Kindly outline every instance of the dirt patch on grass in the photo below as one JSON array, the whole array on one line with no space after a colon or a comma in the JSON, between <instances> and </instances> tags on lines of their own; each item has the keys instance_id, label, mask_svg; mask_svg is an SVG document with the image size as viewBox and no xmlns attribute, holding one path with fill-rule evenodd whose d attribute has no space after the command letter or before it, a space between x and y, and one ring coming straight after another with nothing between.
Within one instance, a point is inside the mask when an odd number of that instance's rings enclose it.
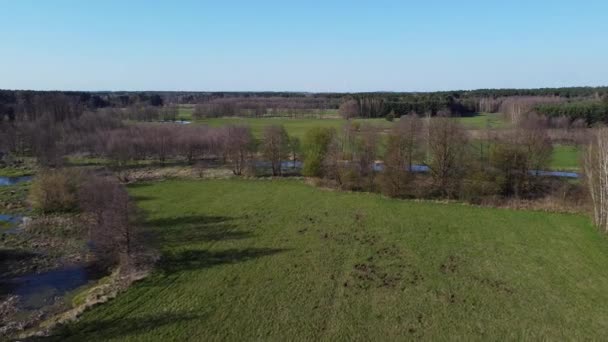
<instances>
[{"instance_id":1,"label":"dirt patch on grass","mask_svg":"<svg viewBox=\"0 0 608 342\"><path fill-rule=\"evenodd\" d=\"M451 255L440 265L440 271L444 274L451 274L456 273L458 269L459 259L457 256Z\"/></svg>"},{"instance_id":2,"label":"dirt patch on grass","mask_svg":"<svg viewBox=\"0 0 608 342\"><path fill-rule=\"evenodd\" d=\"M473 276L472 279L473 279L483 285L496 292L503 293L509 295L513 294L516 291L505 282L500 280L490 279L489 278Z\"/></svg>"}]
</instances>

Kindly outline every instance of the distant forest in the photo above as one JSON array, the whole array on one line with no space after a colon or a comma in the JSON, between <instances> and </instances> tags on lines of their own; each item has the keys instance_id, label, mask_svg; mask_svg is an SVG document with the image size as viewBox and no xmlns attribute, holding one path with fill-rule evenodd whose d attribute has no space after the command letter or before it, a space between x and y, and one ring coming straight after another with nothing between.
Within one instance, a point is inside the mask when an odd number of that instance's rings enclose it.
<instances>
[{"instance_id":1,"label":"distant forest","mask_svg":"<svg viewBox=\"0 0 608 342\"><path fill-rule=\"evenodd\" d=\"M0 118L5 121L30 121L50 112L56 118L86 111L92 111L101 108L158 107L186 104L195 105L195 118L227 116L242 116L255 117L281 115L302 115L327 111L336 111L345 118L358 117L366 118L397 117L408 114L427 115L469 116L481 112L500 112L512 117L531 112L550 117L563 117L571 121L583 120L590 124L601 122L608 123L608 87L568 87L564 88L519 89L485 89L461 91L421 92L324 93L271 92L109 92L0 90Z\"/></svg>"}]
</instances>

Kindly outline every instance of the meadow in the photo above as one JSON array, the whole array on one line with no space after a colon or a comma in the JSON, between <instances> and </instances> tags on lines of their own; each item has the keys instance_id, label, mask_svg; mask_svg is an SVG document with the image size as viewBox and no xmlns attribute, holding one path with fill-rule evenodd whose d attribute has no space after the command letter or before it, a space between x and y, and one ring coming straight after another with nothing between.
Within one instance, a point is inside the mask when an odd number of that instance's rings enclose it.
<instances>
[{"instance_id":1,"label":"meadow","mask_svg":"<svg viewBox=\"0 0 608 342\"><path fill-rule=\"evenodd\" d=\"M582 155L581 148L571 145L554 145L553 156L550 164L552 169L557 170L571 170L575 171L580 169L580 166L582 162Z\"/></svg>"},{"instance_id":2,"label":"meadow","mask_svg":"<svg viewBox=\"0 0 608 342\"><path fill-rule=\"evenodd\" d=\"M259 138L262 136L264 128L270 125L283 125L287 131L289 135L302 138L307 131L314 127L329 127L339 130L348 122L344 119L336 118L324 118L320 119L308 118L303 119L279 117L273 118L236 118L214 118L198 120L197 123L205 124L213 127L217 127L227 125L246 125L250 126L255 137ZM353 122L366 123L382 127L390 128L392 123L384 119L354 119Z\"/></svg>"},{"instance_id":3,"label":"meadow","mask_svg":"<svg viewBox=\"0 0 608 342\"><path fill-rule=\"evenodd\" d=\"M206 124L215 127L226 125L247 125L251 127L253 132L256 137L261 136L264 128L269 125L283 125L290 135L302 137L307 130L314 126L329 127L339 129L345 125L347 121L334 115L318 118L298 118L280 117L258 118L245 118L235 117L213 118L197 120L198 123ZM477 115L469 117L462 117L454 118L469 129L496 128L501 128L507 125L502 119L500 114L486 113L481 113ZM352 121L362 124L369 124L388 129L397 121L391 122L383 118L375 118L371 119L352 119ZM184 118L188 118L187 109L180 108L180 116Z\"/></svg>"},{"instance_id":4,"label":"meadow","mask_svg":"<svg viewBox=\"0 0 608 342\"><path fill-rule=\"evenodd\" d=\"M374 194L336 192L312 187L299 180L172 180L131 185L130 192L147 216L145 226L162 258L153 274L110 302L86 312L81 320L56 331L52 338L61 341L115 341L314 340L401 340L405 339L448 340L514 339L556 340L602 340L608 327L608 268L608 243L586 216L478 207L465 205L388 199Z\"/></svg>"},{"instance_id":5,"label":"meadow","mask_svg":"<svg viewBox=\"0 0 608 342\"><path fill-rule=\"evenodd\" d=\"M458 117L456 118L461 124L470 129L498 128L502 128L507 126L507 123L502 119L502 114L498 113L479 113L473 116L467 117Z\"/></svg>"}]
</instances>

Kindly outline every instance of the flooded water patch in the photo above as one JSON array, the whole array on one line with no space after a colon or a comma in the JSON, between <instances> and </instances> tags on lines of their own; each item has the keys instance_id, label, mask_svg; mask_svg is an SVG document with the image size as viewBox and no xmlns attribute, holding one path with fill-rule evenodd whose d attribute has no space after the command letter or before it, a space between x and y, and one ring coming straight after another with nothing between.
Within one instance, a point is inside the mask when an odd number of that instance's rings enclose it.
<instances>
[{"instance_id":1,"label":"flooded water patch","mask_svg":"<svg viewBox=\"0 0 608 342\"><path fill-rule=\"evenodd\" d=\"M0 186L10 186L25 182L31 181L33 177L31 176L22 176L18 177L0 177Z\"/></svg>"},{"instance_id":2,"label":"flooded water patch","mask_svg":"<svg viewBox=\"0 0 608 342\"><path fill-rule=\"evenodd\" d=\"M301 170L304 164L300 161L281 161L281 168L283 171L290 170ZM269 161L256 161L255 164L256 168L271 168L273 164Z\"/></svg>"},{"instance_id":3,"label":"flooded water patch","mask_svg":"<svg viewBox=\"0 0 608 342\"><path fill-rule=\"evenodd\" d=\"M0 232L3 233L12 234L16 233L19 227L23 222L24 218L20 216L3 214L0 214L0 222L3 226L0 226Z\"/></svg>"},{"instance_id":4,"label":"flooded water patch","mask_svg":"<svg viewBox=\"0 0 608 342\"><path fill-rule=\"evenodd\" d=\"M0 281L0 292L18 296L20 299L19 306L25 310L37 310L49 305L53 304L59 299L68 293L101 278L102 273L92 267L84 265L70 265L49 271L35 274L31 274L6 280Z\"/></svg>"},{"instance_id":5,"label":"flooded water patch","mask_svg":"<svg viewBox=\"0 0 608 342\"><path fill-rule=\"evenodd\" d=\"M177 120L173 121L169 120L164 120L166 121L157 121L160 123L164 123L179 124L188 125L186 124L191 124L191 121L183 120Z\"/></svg>"},{"instance_id":6,"label":"flooded water patch","mask_svg":"<svg viewBox=\"0 0 608 342\"><path fill-rule=\"evenodd\" d=\"M557 171L549 171L537 170L533 170L532 169L531 174L538 176L558 177L565 178L580 178L579 174L575 172Z\"/></svg>"}]
</instances>

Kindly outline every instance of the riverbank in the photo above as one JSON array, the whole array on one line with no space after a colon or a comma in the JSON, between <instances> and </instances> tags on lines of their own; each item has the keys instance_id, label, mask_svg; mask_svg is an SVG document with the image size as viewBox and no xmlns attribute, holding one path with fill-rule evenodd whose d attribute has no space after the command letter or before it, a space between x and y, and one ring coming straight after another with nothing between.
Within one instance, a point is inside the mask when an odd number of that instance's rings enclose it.
<instances>
[{"instance_id":1,"label":"riverbank","mask_svg":"<svg viewBox=\"0 0 608 342\"><path fill-rule=\"evenodd\" d=\"M8 185L0 185L0 324L5 330L0 335L5 336L10 333L34 325L42 319L57 312L66 311L70 306L64 299L67 294L99 278L102 273L92 270L90 253L87 246L86 228L77 214L62 214L42 215L30 209L27 198L31 182L27 179Z\"/></svg>"}]
</instances>

